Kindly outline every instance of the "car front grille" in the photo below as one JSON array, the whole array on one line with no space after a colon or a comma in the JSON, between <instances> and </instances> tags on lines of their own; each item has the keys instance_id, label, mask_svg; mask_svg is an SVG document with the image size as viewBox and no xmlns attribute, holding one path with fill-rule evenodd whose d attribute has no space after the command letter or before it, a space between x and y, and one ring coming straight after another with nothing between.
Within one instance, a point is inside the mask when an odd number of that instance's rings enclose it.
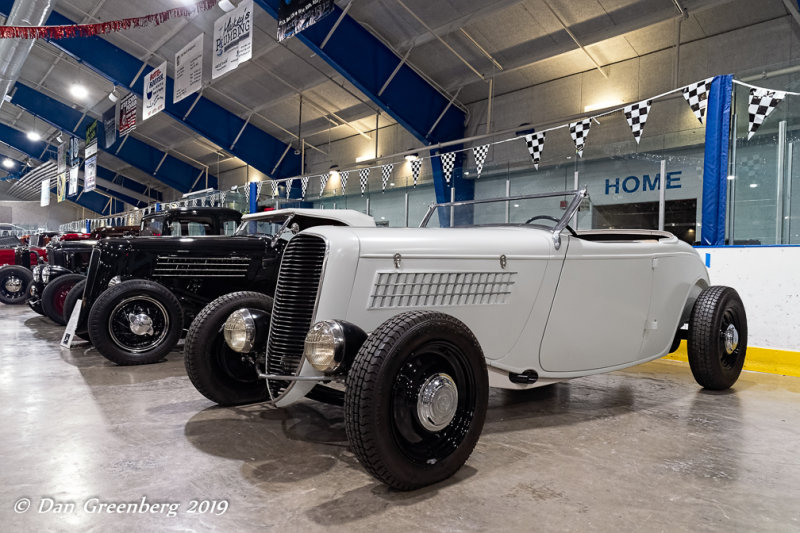
<instances>
[{"instance_id":1,"label":"car front grille","mask_svg":"<svg viewBox=\"0 0 800 533\"><path fill-rule=\"evenodd\" d=\"M319 237L301 234L291 239L283 254L274 300L267 350L267 373L273 375L295 375L299 370L303 352L305 337L311 326L324 266L326 247L325 241ZM269 385L273 397L277 398L286 390L290 383L285 381L270 380Z\"/></svg>"},{"instance_id":2,"label":"car front grille","mask_svg":"<svg viewBox=\"0 0 800 533\"><path fill-rule=\"evenodd\" d=\"M153 277L236 277L245 277L250 263L250 257L206 257L158 256L153 273Z\"/></svg>"}]
</instances>

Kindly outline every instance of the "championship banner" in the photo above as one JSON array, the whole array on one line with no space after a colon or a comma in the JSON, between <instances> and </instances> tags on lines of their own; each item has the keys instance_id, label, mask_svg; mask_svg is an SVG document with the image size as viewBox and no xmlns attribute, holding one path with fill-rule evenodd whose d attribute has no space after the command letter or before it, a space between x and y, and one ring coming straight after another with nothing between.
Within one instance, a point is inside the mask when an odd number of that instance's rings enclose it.
<instances>
[{"instance_id":1,"label":"championship banner","mask_svg":"<svg viewBox=\"0 0 800 533\"><path fill-rule=\"evenodd\" d=\"M111 147L116 141L116 108L112 107L104 113L102 117L104 129L104 148L107 149Z\"/></svg>"},{"instance_id":2,"label":"championship banner","mask_svg":"<svg viewBox=\"0 0 800 533\"><path fill-rule=\"evenodd\" d=\"M96 187L96 163L97 157L93 156L85 160L84 181L84 192L88 192L94 190Z\"/></svg>"},{"instance_id":3,"label":"championship banner","mask_svg":"<svg viewBox=\"0 0 800 533\"><path fill-rule=\"evenodd\" d=\"M167 64L166 61L145 75L144 84L143 117L143 121L148 119L160 112L165 108L166 94L166 84Z\"/></svg>"},{"instance_id":4,"label":"championship banner","mask_svg":"<svg viewBox=\"0 0 800 533\"><path fill-rule=\"evenodd\" d=\"M173 102L176 103L182 100L188 96L199 91L202 86L203 50L203 41L204 35L202 33L175 54L175 69Z\"/></svg>"},{"instance_id":5,"label":"championship banner","mask_svg":"<svg viewBox=\"0 0 800 533\"><path fill-rule=\"evenodd\" d=\"M65 172L57 174L57 202L60 203L64 201L66 196L67 182L67 176Z\"/></svg>"},{"instance_id":6,"label":"championship banner","mask_svg":"<svg viewBox=\"0 0 800 533\"><path fill-rule=\"evenodd\" d=\"M69 155L68 159L69 163L69 166L75 166L79 164L80 158L80 140L76 137L70 137L69 142Z\"/></svg>"},{"instance_id":7,"label":"championship banner","mask_svg":"<svg viewBox=\"0 0 800 533\"><path fill-rule=\"evenodd\" d=\"M278 22L278 41L282 41L294 35L311 26L332 12L334 8L334 0L283 0L280 4Z\"/></svg>"},{"instance_id":8,"label":"championship banner","mask_svg":"<svg viewBox=\"0 0 800 533\"><path fill-rule=\"evenodd\" d=\"M128 95L121 99L118 106L117 119L117 128L119 136L122 137L136 129L137 107L137 96L130 92Z\"/></svg>"},{"instance_id":9,"label":"championship banner","mask_svg":"<svg viewBox=\"0 0 800 533\"><path fill-rule=\"evenodd\" d=\"M237 8L225 14L214 22L214 55L212 59L212 80L238 67L238 65L250 59L252 55L253 4L252 0L245 0Z\"/></svg>"},{"instance_id":10,"label":"championship banner","mask_svg":"<svg viewBox=\"0 0 800 533\"><path fill-rule=\"evenodd\" d=\"M69 170L69 177L68 196L75 196L78 192L79 165L74 165Z\"/></svg>"},{"instance_id":11,"label":"championship banner","mask_svg":"<svg viewBox=\"0 0 800 533\"><path fill-rule=\"evenodd\" d=\"M98 143L97 136L98 122L95 120L87 126L86 131L84 157L87 158L94 156L97 152L97 147Z\"/></svg>"},{"instance_id":12,"label":"championship banner","mask_svg":"<svg viewBox=\"0 0 800 533\"><path fill-rule=\"evenodd\" d=\"M66 172L67 166L67 143L60 143L57 149L57 172L60 174Z\"/></svg>"},{"instance_id":13,"label":"championship banner","mask_svg":"<svg viewBox=\"0 0 800 533\"><path fill-rule=\"evenodd\" d=\"M41 182L41 189L40 206L48 206L50 203L50 180L46 179Z\"/></svg>"}]
</instances>

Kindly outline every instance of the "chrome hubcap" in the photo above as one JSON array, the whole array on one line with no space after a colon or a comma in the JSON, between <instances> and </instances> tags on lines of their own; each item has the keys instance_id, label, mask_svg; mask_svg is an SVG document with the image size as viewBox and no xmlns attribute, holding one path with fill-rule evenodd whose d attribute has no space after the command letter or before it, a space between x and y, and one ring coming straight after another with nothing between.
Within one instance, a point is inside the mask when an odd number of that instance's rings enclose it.
<instances>
[{"instance_id":1,"label":"chrome hubcap","mask_svg":"<svg viewBox=\"0 0 800 533\"><path fill-rule=\"evenodd\" d=\"M131 332L137 335L152 335L154 331L153 328L153 321L147 314L129 314L128 317L130 324L130 328Z\"/></svg>"},{"instance_id":2,"label":"chrome hubcap","mask_svg":"<svg viewBox=\"0 0 800 533\"><path fill-rule=\"evenodd\" d=\"M420 424L426 429L433 432L440 431L449 425L457 411L458 401L458 390L454 381L448 374L438 373L428 378L423 384L418 395L417 406L417 414Z\"/></svg>"},{"instance_id":3,"label":"chrome hubcap","mask_svg":"<svg viewBox=\"0 0 800 533\"><path fill-rule=\"evenodd\" d=\"M725 349L728 355L732 354L736 350L738 346L739 338L738 332L736 328L733 324L730 324L724 333Z\"/></svg>"},{"instance_id":4,"label":"chrome hubcap","mask_svg":"<svg viewBox=\"0 0 800 533\"><path fill-rule=\"evenodd\" d=\"M12 276L7 278L4 285L6 290L10 293L14 293L19 292L22 288L22 280L16 276Z\"/></svg>"}]
</instances>

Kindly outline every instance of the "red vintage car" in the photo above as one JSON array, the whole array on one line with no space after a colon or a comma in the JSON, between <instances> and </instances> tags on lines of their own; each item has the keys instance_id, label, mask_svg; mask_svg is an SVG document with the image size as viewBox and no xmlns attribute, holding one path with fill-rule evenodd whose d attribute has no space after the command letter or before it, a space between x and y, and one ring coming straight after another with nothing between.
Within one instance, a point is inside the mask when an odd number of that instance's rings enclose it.
<instances>
[{"instance_id":1,"label":"red vintage car","mask_svg":"<svg viewBox=\"0 0 800 533\"><path fill-rule=\"evenodd\" d=\"M31 267L36 265L40 261L47 261L46 249L38 247L29 247L19 243L15 246L0 248L0 288L0 302L7 304L19 304L24 303L28 295L28 288L32 281Z\"/></svg>"}]
</instances>

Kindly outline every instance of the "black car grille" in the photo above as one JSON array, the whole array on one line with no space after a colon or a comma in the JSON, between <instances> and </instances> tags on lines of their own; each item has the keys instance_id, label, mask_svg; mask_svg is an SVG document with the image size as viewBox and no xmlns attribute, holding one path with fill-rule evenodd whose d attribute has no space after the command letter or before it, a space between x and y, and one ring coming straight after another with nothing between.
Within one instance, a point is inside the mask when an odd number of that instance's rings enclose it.
<instances>
[{"instance_id":1,"label":"black car grille","mask_svg":"<svg viewBox=\"0 0 800 533\"><path fill-rule=\"evenodd\" d=\"M326 250L326 242L318 237L307 235L298 235L289 242L283 254L274 300L267 350L267 373L274 375L294 375L298 372L302 357L305 337L311 326L321 279ZM290 383L285 381L270 380L269 384L272 396L276 398L285 391Z\"/></svg>"},{"instance_id":2,"label":"black car grille","mask_svg":"<svg viewBox=\"0 0 800 533\"><path fill-rule=\"evenodd\" d=\"M158 256L153 273L153 277L242 277L246 277L250 262L250 257L224 257Z\"/></svg>"}]
</instances>

